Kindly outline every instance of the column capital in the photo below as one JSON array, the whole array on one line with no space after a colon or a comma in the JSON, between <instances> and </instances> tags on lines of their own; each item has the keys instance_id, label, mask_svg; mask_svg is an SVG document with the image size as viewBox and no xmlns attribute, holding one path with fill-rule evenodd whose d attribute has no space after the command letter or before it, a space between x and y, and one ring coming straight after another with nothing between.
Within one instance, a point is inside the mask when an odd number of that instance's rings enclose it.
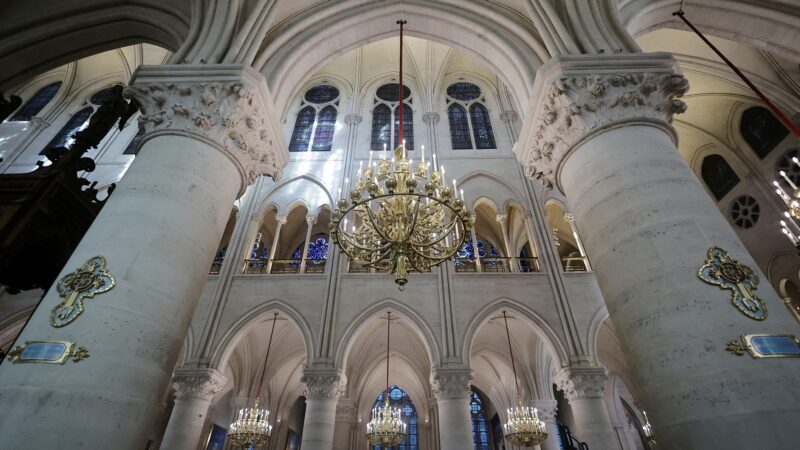
<instances>
[{"instance_id":1,"label":"column capital","mask_svg":"<svg viewBox=\"0 0 800 450\"><path fill-rule=\"evenodd\" d=\"M532 405L537 409L539 416L543 421L548 422L555 422L558 408L557 407L557 401L550 399L538 399L532 401Z\"/></svg>"},{"instance_id":2,"label":"column capital","mask_svg":"<svg viewBox=\"0 0 800 450\"><path fill-rule=\"evenodd\" d=\"M510 110L509 111L505 111L500 114L501 119L505 122L515 122L518 118L518 114L516 111Z\"/></svg>"},{"instance_id":3,"label":"column capital","mask_svg":"<svg viewBox=\"0 0 800 450\"><path fill-rule=\"evenodd\" d=\"M438 123L440 119L440 117L439 113L435 112L427 112L423 114L423 122L428 125Z\"/></svg>"},{"instance_id":4,"label":"column capital","mask_svg":"<svg viewBox=\"0 0 800 450\"><path fill-rule=\"evenodd\" d=\"M577 399L602 399L604 395L604 387L605 383L608 378L606 370L600 367L567 367L562 369L556 374L555 381L556 385L565 392L565 397L570 401Z\"/></svg>"},{"instance_id":5,"label":"column capital","mask_svg":"<svg viewBox=\"0 0 800 450\"><path fill-rule=\"evenodd\" d=\"M315 215L308 215L307 214L306 219L307 224L311 225L315 224L317 220L317 216Z\"/></svg>"},{"instance_id":6,"label":"column capital","mask_svg":"<svg viewBox=\"0 0 800 450\"><path fill-rule=\"evenodd\" d=\"M685 112L686 104L678 99L688 91L688 81L680 72L677 62L671 55L665 53L631 54L562 56L554 58L538 69L521 136L513 149L527 176L538 179L547 187L559 186L560 169L572 150L583 142L604 131L628 124L649 124L665 129L676 141L676 134L671 125L673 115Z\"/></svg>"},{"instance_id":7,"label":"column capital","mask_svg":"<svg viewBox=\"0 0 800 450\"><path fill-rule=\"evenodd\" d=\"M287 216L279 215L277 215L276 218L276 222L281 225L283 225L287 223Z\"/></svg>"},{"instance_id":8,"label":"column capital","mask_svg":"<svg viewBox=\"0 0 800 450\"><path fill-rule=\"evenodd\" d=\"M434 395L438 399L449 399L470 398L470 383L472 379L472 374L469 369L461 368L455 369L436 369L432 372L430 381Z\"/></svg>"},{"instance_id":9,"label":"column capital","mask_svg":"<svg viewBox=\"0 0 800 450\"><path fill-rule=\"evenodd\" d=\"M505 214L497 214L496 217L496 221L499 223L505 222L507 219L507 215Z\"/></svg>"},{"instance_id":10,"label":"column capital","mask_svg":"<svg viewBox=\"0 0 800 450\"><path fill-rule=\"evenodd\" d=\"M139 118L139 125L146 133L141 142L161 134L176 134L189 135L219 148L233 161L242 176L243 187L253 183L258 175L268 175L277 180L288 159L288 152L278 119L272 112L275 107L264 77L250 66L227 64L223 65L184 65L140 66L136 71L129 87L125 89L126 96L134 98L141 104L142 113Z\"/></svg>"},{"instance_id":11,"label":"column capital","mask_svg":"<svg viewBox=\"0 0 800 450\"><path fill-rule=\"evenodd\" d=\"M36 116L35 116L30 119L30 121L32 128L37 129L42 129L47 127L51 125L51 122L43 118Z\"/></svg>"},{"instance_id":12,"label":"column capital","mask_svg":"<svg viewBox=\"0 0 800 450\"><path fill-rule=\"evenodd\" d=\"M306 398L314 400L334 399L337 400L345 394L346 390L346 380L342 374L338 371L332 370L319 370L305 368L300 381L306 385Z\"/></svg>"},{"instance_id":13,"label":"column capital","mask_svg":"<svg viewBox=\"0 0 800 450\"><path fill-rule=\"evenodd\" d=\"M570 213L565 213L563 216L565 222L573 224L575 219L574 216L574 214Z\"/></svg>"},{"instance_id":14,"label":"column capital","mask_svg":"<svg viewBox=\"0 0 800 450\"><path fill-rule=\"evenodd\" d=\"M177 387L177 399L190 398L197 398L209 401L218 393L224 389L227 379L224 375L213 369L176 369L173 375L173 381Z\"/></svg>"},{"instance_id":15,"label":"column capital","mask_svg":"<svg viewBox=\"0 0 800 450\"><path fill-rule=\"evenodd\" d=\"M345 115L344 120L345 124L350 125L357 125L361 123L363 119L361 115L356 113L349 113Z\"/></svg>"}]
</instances>

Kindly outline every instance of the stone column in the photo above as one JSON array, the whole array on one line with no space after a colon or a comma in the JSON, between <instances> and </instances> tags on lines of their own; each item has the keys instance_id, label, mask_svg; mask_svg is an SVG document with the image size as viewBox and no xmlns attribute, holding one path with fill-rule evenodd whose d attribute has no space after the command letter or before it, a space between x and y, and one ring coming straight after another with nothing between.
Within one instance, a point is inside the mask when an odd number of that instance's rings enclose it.
<instances>
[{"instance_id":1,"label":"stone column","mask_svg":"<svg viewBox=\"0 0 800 450\"><path fill-rule=\"evenodd\" d=\"M575 223L574 214L564 213L564 219L570 226L572 233L581 256L583 259L583 263L587 271L591 271L591 266L589 262L582 242L577 230Z\"/></svg>"},{"instance_id":2,"label":"stone column","mask_svg":"<svg viewBox=\"0 0 800 450\"><path fill-rule=\"evenodd\" d=\"M569 367L561 370L557 375L555 381L558 386L564 393L571 407L575 424L574 434L582 441L587 443L592 450L619 450L604 398L604 387L607 377L605 369L596 367Z\"/></svg>"},{"instance_id":3,"label":"stone column","mask_svg":"<svg viewBox=\"0 0 800 450\"><path fill-rule=\"evenodd\" d=\"M483 269L479 253L478 242L476 236L475 228L473 227L470 231L471 235L470 235L472 243L473 248L473 252L476 266L476 271L481 273Z\"/></svg>"},{"instance_id":4,"label":"stone column","mask_svg":"<svg viewBox=\"0 0 800 450\"><path fill-rule=\"evenodd\" d=\"M508 233L507 220L507 214L498 214L496 217L496 221L500 224L503 240L505 253L508 260L509 267L509 271L515 272L519 270L516 269L515 259L514 255L511 250L510 242Z\"/></svg>"},{"instance_id":5,"label":"stone column","mask_svg":"<svg viewBox=\"0 0 800 450\"><path fill-rule=\"evenodd\" d=\"M270 102L264 97L267 87L261 74L244 66L180 66L142 66L137 71L134 90L145 110L139 121L147 130L141 151L65 266L59 278L76 269L97 254L106 257L108 272L117 280L114 288L85 301L83 313L65 327L51 327L51 312L62 299L53 286L21 334L19 342L42 340L69 340L87 349L91 358L62 365L42 364L1 364L0 369L0 403L7 412L0 421L3 448L46 448L142 450L146 445L149 428L160 409L161 396L168 385L234 200L258 174L277 175L288 156L276 121L269 125L264 114Z\"/></svg>"},{"instance_id":6,"label":"stone column","mask_svg":"<svg viewBox=\"0 0 800 450\"><path fill-rule=\"evenodd\" d=\"M275 233L272 244L270 250L269 260L268 260L266 273L268 274L271 273L273 262L279 242L280 233L283 225L287 222L287 216L276 216L277 225Z\"/></svg>"},{"instance_id":7,"label":"stone column","mask_svg":"<svg viewBox=\"0 0 800 450\"><path fill-rule=\"evenodd\" d=\"M160 448L164 450L195 450L199 447L203 429L210 404L214 396L223 390L227 379L214 369L176 369L173 379L177 386L177 393L175 402Z\"/></svg>"},{"instance_id":8,"label":"stone column","mask_svg":"<svg viewBox=\"0 0 800 450\"><path fill-rule=\"evenodd\" d=\"M470 390L469 385L471 378L471 371L464 369L440 369L433 372L431 379L432 389L437 401L438 416L439 424L440 450L461 450L474 448L471 420L469 413Z\"/></svg>"},{"instance_id":9,"label":"stone column","mask_svg":"<svg viewBox=\"0 0 800 450\"><path fill-rule=\"evenodd\" d=\"M357 421L356 412L357 414L357 405L355 399L349 398L340 398L337 404L336 411L334 435L334 442L333 449L339 449L348 450L355 447L355 443L351 441L352 432L356 425Z\"/></svg>"},{"instance_id":10,"label":"stone column","mask_svg":"<svg viewBox=\"0 0 800 450\"><path fill-rule=\"evenodd\" d=\"M556 421L557 403L555 400L550 399L546 400L534 400L533 405L537 410L540 419L545 422L548 435L547 439L540 446L542 450L560 450L558 434L558 429Z\"/></svg>"},{"instance_id":11,"label":"stone column","mask_svg":"<svg viewBox=\"0 0 800 450\"><path fill-rule=\"evenodd\" d=\"M304 273L306 266L306 260L308 256L309 245L310 245L311 234L313 227L316 222L316 216L309 215L306 216L307 228L305 240L301 260L300 273Z\"/></svg>"},{"instance_id":12,"label":"stone column","mask_svg":"<svg viewBox=\"0 0 800 450\"><path fill-rule=\"evenodd\" d=\"M306 384L306 408L301 445L302 450L333 450L337 401L344 391L344 384L341 376L338 372L325 370L318 371L306 369L301 381Z\"/></svg>"},{"instance_id":13,"label":"stone column","mask_svg":"<svg viewBox=\"0 0 800 450\"><path fill-rule=\"evenodd\" d=\"M789 448L795 446L796 425L800 420L796 399L800 397L800 367L793 359L753 359L748 356L738 357L725 350L728 342L745 333L796 333L797 325L789 315L776 313L783 307L750 255L676 149L676 134L670 124L673 114L683 112L687 106L677 98L687 92L688 82L678 74L676 62L667 54L559 57L543 66L536 78L526 135L514 149L529 175L561 188L571 205L584 244L630 366L657 435L662 448L705 449ZM731 292L699 281L697 274L711 246L719 246L755 272L763 282L756 292L772 312L766 321L754 321L731 304Z\"/></svg>"}]
</instances>

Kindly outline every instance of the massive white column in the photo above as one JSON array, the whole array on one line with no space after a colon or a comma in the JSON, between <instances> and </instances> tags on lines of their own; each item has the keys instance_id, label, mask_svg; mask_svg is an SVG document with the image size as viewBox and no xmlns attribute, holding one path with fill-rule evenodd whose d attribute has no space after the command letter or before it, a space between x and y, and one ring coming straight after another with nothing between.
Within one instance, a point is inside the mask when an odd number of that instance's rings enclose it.
<instances>
[{"instance_id":1,"label":"massive white column","mask_svg":"<svg viewBox=\"0 0 800 450\"><path fill-rule=\"evenodd\" d=\"M196 450L200 445L203 429L211 401L215 395L223 390L227 379L214 369L177 369L175 373L173 379L177 386L177 393L175 403L160 448L164 450Z\"/></svg>"},{"instance_id":2,"label":"massive white column","mask_svg":"<svg viewBox=\"0 0 800 450\"><path fill-rule=\"evenodd\" d=\"M268 260L266 273L271 273L272 268L278 245L280 241L279 240L282 227L287 221L287 216L276 216L277 225L275 233L270 251L269 260Z\"/></svg>"},{"instance_id":3,"label":"massive white column","mask_svg":"<svg viewBox=\"0 0 800 450\"><path fill-rule=\"evenodd\" d=\"M313 227L316 223L316 216L312 215L306 215L307 228L306 235L303 249L301 259L300 269L300 273L304 273L306 266L306 261L308 257L308 252L310 244L311 235Z\"/></svg>"},{"instance_id":4,"label":"massive white column","mask_svg":"<svg viewBox=\"0 0 800 450\"><path fill-rule=\"evenodd\" d=\"M334 449L342 449L349 450L355 446L355 442L352 438L357 424L357 405L355 399L349 398L340 398L337 403L334 436Z\"/></svg>"},{"instance_id":5,"label":"massive white column","mask_svg":"<svg viewBox=\"0 0 800 450\"><path fill-rule=\"evenodd\" d=\"M57 329L50 325L51 310L62 300L53 286L23 332L19 342L39 340L69 340L87 349L90 357L77 363L70 361L63 365L6 363L0 366L0 403L5 411L15 411L0 418L3 448L45 448L142 450L155 417L159 414L161 396L167 387L234 200L259 173L277 176L287 157L277 123L270 125L264 113L270 102L264 78L252 69L235 66L178 66L139 67L135 80L135 93L145 108L140 120L148 131L139 154L62 271L60 278L98 254L106 258L108 272L117 280L114 289L86 300L84 312L74 322Z\"/></svg>"},{"instance_id":6,"label":"massive white column","mask_svg":"<svg viewBox=\"0 0 800 450\"><path fill-rule=\"evenodd\" d=\"M556 420L557 408L557 404L556 400L545 400L533 400L533 406L537 409L539 417L546 425L546 428L548 435L547 439L540 446L542 450L560 450L561 448L559 444L558 431Z\"/></svg>"},{"instance_id":7,"label":"massive white column","mask_svg":"<svg viewBox=\"0 0 800 450\"><path fill-rule=\"evenodd\" d=\"M575 429L571 431L582 441L587 443L592 450L620 450L613 428L604 399L604 387L607 377L605 369L593 367L569 367L561 370L556 377L556 383L564 393L570 405L575 423Z\"/></svg>"},{"instance_id":8,"label":"massive white column","mask_svg":"<svg viewBox=\"0 0 800 450\"><path fill-rule=\"evenodd\" d=\"M469 385L471 378L471 371L464 369L437 369L431 376L432 389L436 399L438 412L440 445L438 450L461 450L474 448L471 420L469 412L470 390Z\"/></svg>"},{"instance_id":9,"label":"massive white column","mask_svg":"<svg viewBox=\"0 0 800 450\"><path fill-rule=\"evenodd\" d=\"M672 58L665 54L560 57L543 66L538 74L528 114L529 125L515 150L529 175L561 188L572 206L576 222L625 353L661 448L712 449L792 448L800 415L796 399L800 397L800 367L796 360L740 358L725 350L728 342L746 333L797 333L796 323L785 313L763 274L676 149L676 134L670 124L673 114L683 112L686 105L677 98L689 89ZM771 313L765 321L754 321L731 305L731 293L700 281L697 275L711 246L719 246L753 270L762 280L757 292Z\"/></svg>"},{"instance_id":10,"label":"massive white column","mask_svg":"<svg viewBox=\"0 0 800 450\"><path fill-rule=\"evenodd\" d=\"M306 384L306 408L301 445L302 450L333 450L337 404L339 397L344 393L344 385L341 375L332 371L319 371L306 369L301 381Z\"/></svg>"}]
</instances>

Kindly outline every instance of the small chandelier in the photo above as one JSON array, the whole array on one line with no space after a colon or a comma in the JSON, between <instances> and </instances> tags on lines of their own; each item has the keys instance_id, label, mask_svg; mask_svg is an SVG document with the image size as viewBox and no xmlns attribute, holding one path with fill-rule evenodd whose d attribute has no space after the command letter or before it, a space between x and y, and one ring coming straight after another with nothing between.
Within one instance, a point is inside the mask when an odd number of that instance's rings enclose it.
<instances>
[{"instance_id":1,"label":"small chandelier","mask_svg":"<svg viewBox=\"0 0 800 450\"><path fill-rule=\"evenodd\" d=\"M776 192L784 202L787 209L784 213L786 220L780 220L781 230L800 253L800 236L797 234L800 229L796 221L800 221L800 190L796 184L789 178L785 171L780 171L779 174L783 181L788 185L790 189L789 193L786 192L780 182L776 180L773 183L776 188ZM800 161L797 157L793 157L791 162L800 167Z\"/></svg>"},{"instance_id":2,"label":"small chandelier","mask_svg":"<svg viewBox=\"0 0 800 450\"><path fill-rule=\"evenodd\" d=\"M548 435L545 423L539 419L537 408L523 406L522 403L511 344L506 312L503 310L503 315L514 376L517 401L517 406L507 409L508 420L503 426L504 434L505 438L512 444L524 447L532 447L540 444L545 441Z\"/></svg>"},{"instance_id":3,"label":"small chandelier","mask_svg":"<svg viewBox=\"0 0 800 450\"><path fill-rule=\"evenodd\" d=\"M331 239L354 263L395 274L395 281L402 290L407 282L408 271L424 272L453 257L462 246L473 224L473 214L465 208L463 188L459 199L455 178L451 188L445 180L444 167L437 167L434 155L433 166L425 162L424 146L422 150L421 160L416 166L408 156L403 138L403 102L402 53L403 27L405 20L400 23L399 130L400 145L394 149L394 158L388 160L385 145L381 160L373 162L372 150L366 168L360 163L358 174L351 187L349 180L345 180L345 195L338 201L330 222Z\"/></svg>"},{"instance_id":4,"label":"small chandelier","mask_svg":"<svg viewBox=\"0 0 800 450\"><path fill-rule=\"evenodd\" d=\"M386 389L384 393L384 405L373 408L371 420L367 424L367 439L371 445L376 445L385 448L390 448L399 444L406 439L406 424L402 421L400 408L392 408L390 405L389 370L389 359L390 327L392 319L390 311L387 315L387 356Z\"/></svg>"},{"instance_id":5,"label":"small chandelier","mask_svg":"<svg viewBox=\"0 0 800 450\"><path fill-rule=\"evenodd\" d=\"M234 422L230 425L229 429L228 436L235 445L245 448L253 448L265 445L270 441L272 428L268 421L269 413L268 409L259 409L260 394L266 372L268 359L276 323L278 319L278 313L274 313L272 325L268 343L266 355L253 407L240 409Z\"/></svg>"}]
</instances>

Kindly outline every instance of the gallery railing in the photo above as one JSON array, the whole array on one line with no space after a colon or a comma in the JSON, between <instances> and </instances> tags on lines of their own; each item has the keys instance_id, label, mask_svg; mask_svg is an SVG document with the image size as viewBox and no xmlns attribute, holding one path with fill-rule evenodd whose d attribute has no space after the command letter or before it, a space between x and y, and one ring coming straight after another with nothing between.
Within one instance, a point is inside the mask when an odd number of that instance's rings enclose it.
<instances>
[{"instance_id":1,"label":"gallery railing","mask_svg":"<svg viewBox=\"0 0 800 450\"><path fill-rule=\"evenodd\" d=\"M584 272L588 271L587 258L583 257L562 257L561 260L564 272Z\"/></svg>"},{"instance_id":2,"label":"gallery railing","mask_svg":"<svg viewBox=\"0 0 800 450\"><path fill-rule=\"evenodd\" d=\"M558 434L559 443L562 450L589 450L588 444L582 442L575 436L570 432L569 428L560 422L557 422Z\"/></svg>"},{"instance_id":3,"label":"gallery railing","mask_svg":"<svg viewBox=\"0 0 800 450\"><path fill-rule=\"evenodd\" d=\"M244 260L242 274L287 274L310 273L324 273L326 264L326 259L305 259L305 266L302 271L302 260L298 258L292 258L290 259L275 259L271 260L271 265L269 259L248 259Z\"/></svg>"},{"instance_id":4,"label":"gallery railing","mask_svg":"<svg viewBox=\"0 0 800 450\"><path fill-rule=\"evenodd\" d=\"M516 258L500 257L484 257L480 259L480 270L476 260L468 258L456 258L454 263L455 272L460 273L472 273L476 272L497 273L503 273L512 272L511 268L516 267L516 272L526 273L539 271L538 257L520 257Z\"/></svg>"}]
</instances>

